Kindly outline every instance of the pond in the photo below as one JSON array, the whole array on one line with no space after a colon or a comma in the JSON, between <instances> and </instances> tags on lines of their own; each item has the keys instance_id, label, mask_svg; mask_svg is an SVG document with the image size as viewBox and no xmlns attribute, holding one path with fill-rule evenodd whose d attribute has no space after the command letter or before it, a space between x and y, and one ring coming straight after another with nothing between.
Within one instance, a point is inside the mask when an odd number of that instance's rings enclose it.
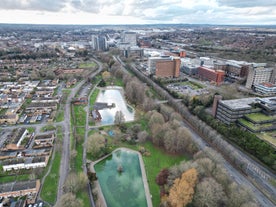
<instances>
[{"instance_id":1,"label":"pond","mask_svg":"<svg viewBox=\"0 0 276 207\"><path fill-rule=\"evenodd\" d=\"M125 149L121 149L114 152L103 160L94 165L94 167L104 197L107 205L107 207L147 207L147 203L140 165L138 152L136 152Z\"/></svg>"},{"instance_id":2,"label":"pond","mask_svg":"<svg viewBox=\"0 0 276 207\"><path fill-rule=\"evenodd\" d=\"M99 111L102 117L102 119L100 122L101 125L107 125L112 124L114 123L115 115L117 111L122 111L123 114L126 122L135 120L134 119L134 111L131 107L126 104L125 100L122 95L121 90L122 92L122 88L106 88L108 89L101 90L97 98L96 102L104 102L109 104L110 106L113 102L114 103L116 107L103 109Z\"/></svg>"}]
</instances>

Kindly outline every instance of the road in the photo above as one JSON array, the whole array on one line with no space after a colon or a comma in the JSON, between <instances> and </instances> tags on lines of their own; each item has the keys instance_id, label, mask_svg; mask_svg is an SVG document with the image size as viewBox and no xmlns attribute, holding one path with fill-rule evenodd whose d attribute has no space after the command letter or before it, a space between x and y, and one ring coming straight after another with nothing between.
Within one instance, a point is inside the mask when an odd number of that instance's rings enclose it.
<instances>
[{"instance_id":1,"label":"road","mask_svg":"<svg viewBox=\"0 0 276 207\"><path fill-rule=\"evenodd\" d=\"M66 101L66 103L64 107L64 121L62 125L63 125L63 139L62 152L62 156L60 166L60 171L58 189L57 198L57 202L63 194L63 186L65 182L67 176L70 170L69 166L70 164L70 129L71 105L71 100L73 99L80 88L85 82L83 79L81 82L80 82L72 89L70 94Z\"/></svg>"},{"instance_id":2,"label":"road","mask_svg":"<svg viewBox=\"0 0 276 207\"><path fill-rule=\"evenodd\" d=\"M265 197L263 193L258 190L248 179L248 178L235 169L231 164L222 157L220 153L219 153L214 150L213 152L222 159L220 159L220 160L223 166L224 166L228 173L232 178L236 182L240 185L242 185L246 187L251 190L257 202L263 207L275 207L275 206L270 200ZM187 123L183 122L183 126L189 128L193 139L200 149L206 151L207 147L208 149L209 147L208 143L204 141L204 139L195 132Z\"/></svg>"},{"instance_id":3,"label":"road","mask_svg":"<svg viewBox=\"0 0 276 207\"><path fill-rule=\"evenodd\" d=\"M58 188L57 200L61 199L60 198L63 194L63 186L65 182L67 176L70 170L70 127L71 105L71 101L76 95L80 88L85 84L85 80L83 80L80 82L72 89L70 94L66 102L65 107L64 117L63 128L63 147L62 156L60 166L60 177L59 181ZM98 65L98 70L90 74L90 78L94 77L96 75L100 72L102 71L102 65L99 61L94 60ZM86 160L86 156L85 159L84 165L85 167ZM91 194L90 192L91 196L92 196L92 192ZM92 201L93 201L93 197L92 197ZM92 204L91 205L94 207Z\"/></svg>"},{"instance_id":4,"label":"road","mask_svg":"<svg viewBox=\"0 0 276 207\"><path fill-rule=\"evenodd\" d=\"M258 186L262 186L262 191L255 186L249 176L245 176L239 171L230 163L226 159L222 159L223 164L231 177L238 183L243 185L247 188L252 190L254 196L259 204L263 207L275 207L275 204L272 203L266 195L262 192L264 189L270 192L270 195L274 195L275 191L275 187L273 187L271 183L263 176L255 176L255 181L258 181ZM232 151L240 157L243 160L251 166L251 169L255 169L259 174L264 175L269 173L270 176L275 179L275 175L269 172L257 162L249 157L244 153L236 148L228 144L232 147ZM198 144L201 149L208 147L208 144L205 142L203 137L191 127L188 120L186 120L185 126L190 129L193 135L193 140ZM147 79L147 80L151 86L156 87L162 90L162 88L142 73L136 69L135 73L136 72L140 73L140 75ZM125 64L116 56L116 59L124 68ZM214 148L214 153L221 157L222 157L221 153ZM172 99L174 98L169 95Z\"/></svg>"},{"instance_id":5,"label":"road","mask_svg":"<svg viewBox=\"0 0 276 207\"><path fill-rule=\"evenodd\" d=\"M89 129L89 122L90 104L90 97L93 92L94 92L96 85L95 85L93 89L89 94L88 99L88 104L86 108L86 118L85 135L83 149L83 170L85 174L87 174L86 159L86 145ZM95 207L94 199L93 198L91 185L88 182L87 187L88 193L89 195L90 203L92 207ZM99 68L97 72L97 73L102 71L102 64L100 62L96 61L97 65L98 63ZM96 75L95 73L94 75Z\"/></svg>"}]
</instances>

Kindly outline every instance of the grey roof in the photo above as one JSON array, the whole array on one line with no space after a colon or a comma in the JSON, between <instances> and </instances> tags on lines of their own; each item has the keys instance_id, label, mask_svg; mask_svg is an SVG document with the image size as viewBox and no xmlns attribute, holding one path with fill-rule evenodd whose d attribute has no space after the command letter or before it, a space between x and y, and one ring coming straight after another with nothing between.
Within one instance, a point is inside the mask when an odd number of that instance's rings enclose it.
<instances>
[{"instance_id":1,"label":"grey roof","mask_svg":"<svg viewBox=\"0 0 276 207\"><path fill-rule=\"evenodd\" d=\"M220 100L219 102L229 108L233 110L245 109L249 109L253 107L249 104L251 104L256 102L257 97L255 97L251 98L236 99L230 100Z\"/></svg>"}]
</instances>

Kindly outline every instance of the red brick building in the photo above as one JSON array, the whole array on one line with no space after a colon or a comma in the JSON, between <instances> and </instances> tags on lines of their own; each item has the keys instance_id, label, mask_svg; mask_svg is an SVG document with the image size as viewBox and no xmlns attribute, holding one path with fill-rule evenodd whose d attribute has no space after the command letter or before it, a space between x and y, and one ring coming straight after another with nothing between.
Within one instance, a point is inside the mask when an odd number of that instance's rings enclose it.
<instances>
[{"instance_id":1,"label":"red brick building","mask_svg":"<svg viewBox=\"0 0 276 207\"><path fill-rule=\"evenodd\" d=\"M170 60L161 60L156 62L156 69L155 73L156 77L162 77L160 78L169 77L179 77L180 73L180 68L181 62L180 58L173 58Z\"/></svg>"},{"instance_id":2,"label":"red brick building","mask_svg":"<svg viewBox=\"0 0 276 207\"><path fill-rule=\"evenodd\" d=\"M221 84L224 80L225 72L221 70L216 70L212 69L202 66L201 65L198 69L198 75L200 79L205 80L212 81L216 83L217 85Z\"/></svg>"}]
</instances>

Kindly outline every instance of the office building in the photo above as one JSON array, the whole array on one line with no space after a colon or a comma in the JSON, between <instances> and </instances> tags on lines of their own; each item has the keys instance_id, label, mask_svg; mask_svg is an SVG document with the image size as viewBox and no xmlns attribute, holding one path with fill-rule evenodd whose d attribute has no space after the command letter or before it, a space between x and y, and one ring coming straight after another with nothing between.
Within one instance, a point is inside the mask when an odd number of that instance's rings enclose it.
<instances>
[{"instance_id":1,"label":"office building","mask_svg":"<svg viewBox=\"0 0 276 207\"><path fill-rule=\"evenodd\" d=\"M180 66L181 62L180 58L175 58L175 57L168 60L161 60L156 62L156 69L155 73L156 77L166 78L167 77L171 77L178 78L180 74Z\"/></svg>"},{"instance_id":2,"label":"office building","mask_svg":"<svg viewBox=\"0 0 276 207\"><path fill-rule=\"evenodd\" d=\"M249 89L251 89L254 85L258 85L258 84L266 82L270 82L271 79L273 74L273 69L271 68L266 68L266 63L257 63L259 64L254 63L249 67L247 79L245 87Z\"/></svg>"},{"instance_id":3,"label":"office building","mask_svg":"<svg viewBox=\"0 0 276 207\"><path fill-rule=\"evenodd\" d=\"M92 48L97 51L104 51L108 50L108 48L107 41L105 36L97 36L93 35L92 38Z\"/></svg>"},{"instance_id":4,"label":"office building","mask_svg":"<svg viewBox=\"0 0 276 207\"><path fill-rule=\"evenodd\" d=\"M216 70L208 68L204 66L200 66L199 68L198 66L198 75L201 80L205 80L216 83L216 85L217 85L221 84L224 80L225 72L221 70Z\"/></svg>"},{"instance_id":5,"label":"office building","mask_svg":"<svg viewBox=\"0 0 276 207\"><path fill-rule=\"evenodd\" d=\"M246 114L249 114L255 112L260 112L261 110L260 108L256 108L252 107L255 103L257 103L256 97L252 98L248 98L229 100L221 100L221 97L215 97L214 103L217 109L213 108L213 113L217 119L228 125L235 122Z\"/></svg>"},{"instance_id":6,"label":"office building","mask_svg":"<svg viewBox=\"0 0 276 207\"><path fill-rule=\"evenodd\" d=\"M130 47L133 46L137 46L137 36L135 32L128 32L126 31L122 33L121 39L121 43L127 43Z\"/></svg>"},{"instance_id":7,"label":"office building","mask_svg":"<svg viewBox=\"0 0 276 207\"><path fill-rule=\"evenodd\" d=\"M275 95L276 93L276 84L268 83L262 83L254 85L254 89L255 91L264 95Z\"/></svg>"},{"instance_id":8,"label":"office building","mask_svg":"<svg viewBox=\"0 0 276 207\"><path fill-rule=\"evenodd\" d=\"M156 64L158 61L171 60L171 57L169 56L160 56L156 57L149 57L148 60L148 70L150 74L155 74L156 68Z\"/></svg>"}]
</instances>

